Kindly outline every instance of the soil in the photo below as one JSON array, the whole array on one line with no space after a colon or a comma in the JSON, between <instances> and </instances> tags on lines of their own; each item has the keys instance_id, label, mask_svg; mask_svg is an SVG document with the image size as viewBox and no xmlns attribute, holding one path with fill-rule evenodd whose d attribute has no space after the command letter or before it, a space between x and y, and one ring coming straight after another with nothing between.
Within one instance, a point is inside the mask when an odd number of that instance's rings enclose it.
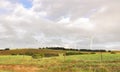
<instances>
[{"instance_id":1,"label":"soil","mask_svg":"<svg viewBox=\"0 0 120 72\"><path fill-rule=\"evenodd\" d=\"M20 65L0 65L0 70L8 70L9 72L9 70L13 72L35 72L39 70L39 68L34 66L30 66Z\"/></svg>"}]
</instances>

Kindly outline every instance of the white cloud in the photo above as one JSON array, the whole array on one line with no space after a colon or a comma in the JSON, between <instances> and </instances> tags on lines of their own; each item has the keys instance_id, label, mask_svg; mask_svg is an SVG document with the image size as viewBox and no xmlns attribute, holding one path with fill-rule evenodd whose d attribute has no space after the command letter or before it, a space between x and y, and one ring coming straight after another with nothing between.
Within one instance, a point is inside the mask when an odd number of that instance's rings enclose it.
<instances>
[{"instance_id":1,"label":"white cloud","mask_svg":"<svg viewBox=\"0 0 120 72\"><path fill-rule=\"evenodd\" d=\"M120 9L118 8L119 4L119 0L114 1L112 0L91 0L93 1L85 0L63 0L65 1L57 0L33 0L33 5L32 7L28 9L26 8L21 4L17 1L11 2L14 0L1 0L0 5L0 34L1 32L0 41L1 47L21 47L40 46L40 43L44 43L44 47L45 45L68 46L75 47L76 44L78 48L79 47L83 47L88 48L89 44L89 40L85 39L87 38L94 34L94 43L96 48L101 46L105 47L106 46L104 43L112 42L114 45L114 42L119 42L120 40L119 38L120 34L119 26L120 21L119 20L120 16L119 11L120 13Z\"/></svg>"},{"instance_id":2,"label":"white cloud","mask_svg":"<svg viewBox=\"0 0 120 72\"><path fill-rule=\"evenodd\" d=\"M62 17L60 21L57 22L60 23L70 23L70 17L65 17L67 18L63 17Z\"/></svg>"},{"instance_id":3,"label":"white cloud","mask_svg":"<svg viewBox=\"0 0 120 72\"><path fill-rule=\"evenodd\" d=\"M72 22L71 23L69 26L72 27L80 28L84 30L93 30L95 28L95 24L92 24L89 19L90 18L80 18Z\"/></svg>"},{"instance_id":4,"label":"white cloud","mask_svg":"<svg viewBox=\"0 0 120 72\"><path fill-rule=\"evenodd\" d=\"M6 30L0 23L0 33L6 32Z\"/></svg>"}]
</instances>

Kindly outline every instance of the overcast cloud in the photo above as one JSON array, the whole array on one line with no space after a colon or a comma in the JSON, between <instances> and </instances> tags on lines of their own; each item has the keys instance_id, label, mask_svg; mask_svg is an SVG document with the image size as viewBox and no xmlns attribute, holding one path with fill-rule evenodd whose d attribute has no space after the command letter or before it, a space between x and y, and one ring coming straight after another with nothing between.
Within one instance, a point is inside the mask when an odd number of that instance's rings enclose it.
<instances>
[{"instance_id":1,"label":"overcast cloud","mask_svg":"<svg viewBox=\"0 0 120 72\"><path fill-rule=\"evenodd\" d=\"M92 38L93 41L93 48L96 49L102 48L105 49L120 49L120 27L120 7L119 9L120 0L1 0L0 3L0 47L3 48L10 47L14 48L27 47L33 47L54 46L60 46L76 48L89 48L89 45Z\"/></svg>"}]
</instances>

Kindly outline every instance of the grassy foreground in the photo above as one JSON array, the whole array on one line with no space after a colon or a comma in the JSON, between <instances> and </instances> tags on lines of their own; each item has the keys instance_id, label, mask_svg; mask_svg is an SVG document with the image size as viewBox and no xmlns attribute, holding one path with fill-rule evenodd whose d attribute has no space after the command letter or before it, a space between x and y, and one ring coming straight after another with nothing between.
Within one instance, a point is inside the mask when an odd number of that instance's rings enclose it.
<instances>
[{"instance_id":1,"label":"grassy foreground","mask_svg":"<svg viewBox=\"0 0 120 72\"><path fill-rule=\"evenodd\" d=\"M54 57L50 57L37 59L33 59L31 56L19 55L4 55L0 56L0 72L120 72L120 54L118 53L119 54L114 54L104 53L102 56L102 62L101 59L101 54L97 53L99 54L89 54L79 55L63 56L62 55ZM22 70L24 71L21 71Z\"/></svg>"}]
</instances>

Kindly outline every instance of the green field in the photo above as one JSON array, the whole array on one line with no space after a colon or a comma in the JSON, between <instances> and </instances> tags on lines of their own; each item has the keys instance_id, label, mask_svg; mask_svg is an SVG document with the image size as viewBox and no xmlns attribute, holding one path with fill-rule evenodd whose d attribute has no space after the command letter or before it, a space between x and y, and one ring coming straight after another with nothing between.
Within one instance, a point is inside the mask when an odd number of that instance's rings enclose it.
<instances>
[{"instance_id":1,"label":"green field","mask_svg":"<svg viewBox=\"0 0 120 72\"><path fill-rule=\"evenodd\" d=\"M102 61L101 58L101 54L99 53L95 54L91 54L75 55L65 56L61 55L54 57L45 57L37 59L33 59L31 56L21 55L1 55L0 58L0 72L120 72L120 53L115 54L105 53L102 54ZM33 67L33 71L32 69ZM22 70L24 71L21 71Z\"/></svg>"}]
</instances>

